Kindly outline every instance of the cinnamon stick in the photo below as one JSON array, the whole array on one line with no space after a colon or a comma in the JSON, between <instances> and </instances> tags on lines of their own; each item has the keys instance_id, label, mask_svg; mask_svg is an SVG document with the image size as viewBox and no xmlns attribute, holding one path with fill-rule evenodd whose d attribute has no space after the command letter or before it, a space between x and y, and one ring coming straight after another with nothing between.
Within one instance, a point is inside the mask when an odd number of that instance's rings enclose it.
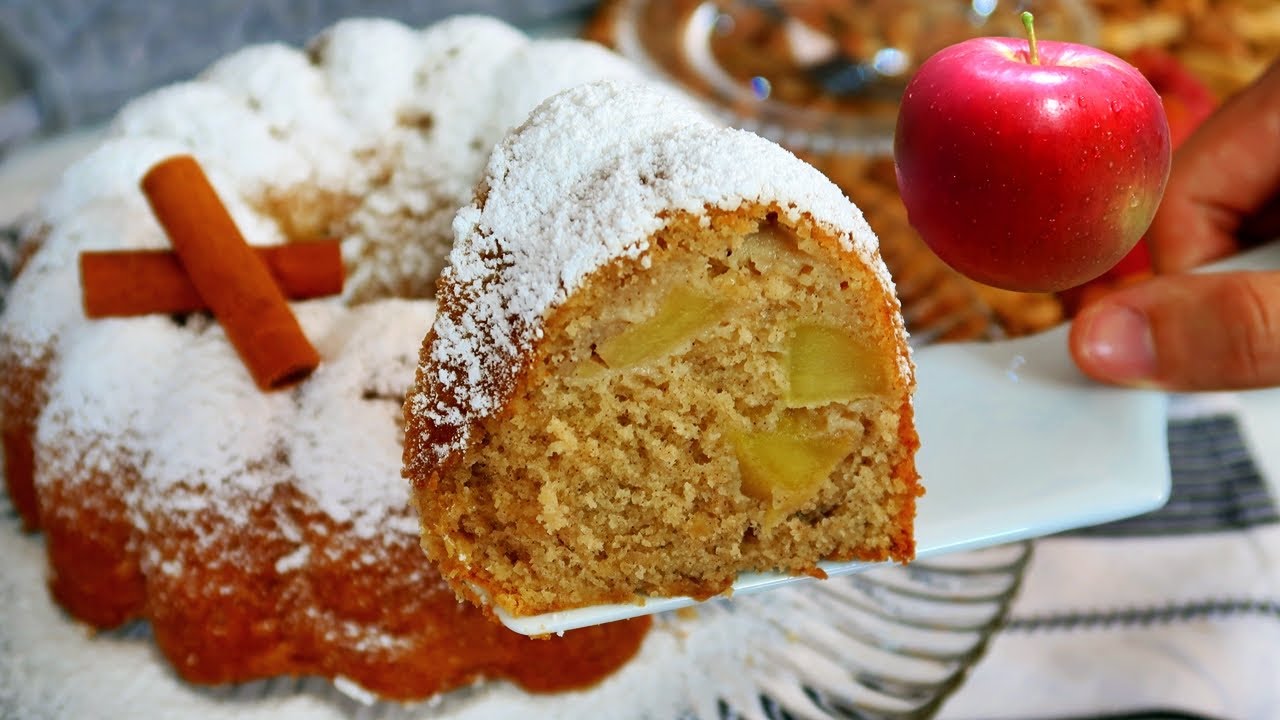
<instances>
[{"instance_id":1,"label":"cinnamon stick","mask_svg":"<svg viewBox=\"0 0 1280 720\"><path fill-rule=\"evenodd\" d=\"M307 378L318 365L321 357L306 337L270 272L255 252L250 248L196 160L188 154L170 157L151 168L143 178L140 186L198 294L216 317L258 386L264 390L278 389Z\"/></svg>"},{"instance_id":2,"label":"cinnamon stick","mask_svg":"<svg viewBox=\"0 0 1280 720\"><path fill-rule=\"evenodd\" d=\"M158 313L172 314L208 310L208 306L197 291L176 253L162 250L83 251L79 258L84 310L88 318L127 317ZM338 241L327 240L253 248L285 296L293 301L339 294L343 285L343 265Z\"/></svg>"}]
</instances>

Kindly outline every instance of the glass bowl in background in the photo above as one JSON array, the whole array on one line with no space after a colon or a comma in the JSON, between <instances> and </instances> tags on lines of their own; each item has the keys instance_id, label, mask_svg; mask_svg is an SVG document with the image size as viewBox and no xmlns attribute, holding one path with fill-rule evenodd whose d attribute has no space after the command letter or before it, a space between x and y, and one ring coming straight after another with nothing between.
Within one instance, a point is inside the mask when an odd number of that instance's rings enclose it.
<instances>
[{"instance_id":1,"label":"glass bowl in background","mask_svg":"<svg viewBox=\"0 0 1280 720\"><path fill-rule=\"evenodd\" d=\"M662 0L622 0L617 9L613 34L619 51L705 100L731 124L746 128L798 151L884 155L890 152L898 102L913 71L930 55L947 46L975 36L1024 36L1019 12L1034 11L1038 38L1096 43L1099 24L1090 9L1077 0Z\"/></svg>"}]
</instances>

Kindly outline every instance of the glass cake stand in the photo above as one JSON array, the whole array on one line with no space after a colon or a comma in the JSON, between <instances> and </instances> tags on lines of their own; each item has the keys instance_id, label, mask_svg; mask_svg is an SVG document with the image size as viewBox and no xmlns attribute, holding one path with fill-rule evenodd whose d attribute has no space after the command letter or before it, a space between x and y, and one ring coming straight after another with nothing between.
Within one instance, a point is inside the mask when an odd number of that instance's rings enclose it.
<instances>
[{"instance_id":1,"label":"glass cake stand","mask_svg":"<svg viewBox=\"0 0 1280 720\"><path fill-rule=\"evenodd\" d=\"M364 720L460 719L518 716L533 718L678 718L682 720L819 718L908 720L932 717L963 680L1003 621L1030 557L1030 544L1025 542L917 562L907 566L886 566L852 576L803 584L744 599L711 601L694 611L659 617L640 657L592 690L541 696L527 695L505 683L480 684L417 704L382 703L350 683L313 678L278 678L211 689L188 686L173 676L151 647L149 625L142 623L71 643L82 671L97 676L127 668L151 677L149 687L137 692L140 712L149 705L175 716L207 717L211 706L238 718L358 718ZM72 623L55 613L47 622L44 632L63 632ZM25 649L0 629L0 646L14 652ZM69 672L66 692L94 692L80 687ZM23 708L7 707L0 691L0 711ZM39 545L37 538L22 538L25 544ZM9 604L0 616L17 610Z\"/></svg>"},{"instance_id":2,"label":"glass cake stand","mask_svg":"<svg viewBox=\"0 0 1280 720\"><path fill-rule=\"evenodd\" d=\"M990 638L1001 627L1031 555L1031 543L1023 542L898 566L884 566L856 575L808 583L736 600L714 600L689 613L657 617L651 640L662 652L647 648L633 664L595 690L519 701L510 687L482 684L416 706L374 702L355 689L312 679L277 679L220 689L209 694L250 711L301 693L323 699L347 717L377 720L502 717L513 711L524 717L570 718L579 717L782 720L791 718L917 720L934 716L983 653ZM652 677L653 673L686 674L685 679ZM141 640L146 631L142 624L131 631Z\"/></svg>"}]
</instances>

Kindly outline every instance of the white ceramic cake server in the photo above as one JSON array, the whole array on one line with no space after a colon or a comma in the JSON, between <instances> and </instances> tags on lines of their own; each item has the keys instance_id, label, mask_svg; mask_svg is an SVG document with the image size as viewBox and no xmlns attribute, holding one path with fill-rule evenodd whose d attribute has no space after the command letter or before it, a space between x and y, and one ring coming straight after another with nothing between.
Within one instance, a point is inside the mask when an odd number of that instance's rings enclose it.
<instances>
[{"instance_id":1,"label":"white ceramic cake server","mask_svg":"<svg viewBox=\"0 0 1280 720\"><path fill-rule=\"evenodd\" d=\"M1032 538L1127 517L1156 509L1168 499L1170 479L1166 438L1166 393L1118 388L1090 382L1076 369L1067 352L1067 324L1036 335L1009 341L942 344L917 348L916 424L922 443L916 460L927 494L920 500L916 522L917 558ZM517 618L498 610L499 619L510 629L528 635L546 634L690 606L698 602L688 597L647 599L643 604L603 605ZM1274 242L1199 269L1208 271L1280 269L1280 242ZM813 579L773 573L742 574L733 586L733 594L748 594ZM871 562L822 563L829 576L849 574L875 566Z\"/></svg>"}]
</instances>

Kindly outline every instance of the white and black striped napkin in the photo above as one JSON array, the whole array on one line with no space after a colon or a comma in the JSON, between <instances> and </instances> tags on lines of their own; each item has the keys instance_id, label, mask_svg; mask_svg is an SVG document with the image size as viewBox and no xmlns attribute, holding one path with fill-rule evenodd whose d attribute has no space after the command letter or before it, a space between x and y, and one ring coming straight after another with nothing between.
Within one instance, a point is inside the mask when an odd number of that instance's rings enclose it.
<instances>
[{"instance_id":1,"label":"white and black striped napkin","mask_svg":"<svg viewBox=\"0 0 1280 720\"><path fill-rule=\"evenodd\" d=\"M1007 625L994 638L987 652L940 715L948 720L973 719L1161 718L1280 719L1280 523L1275 484L1264 477L1229 403L1218 397L1180 396L1173 398L1168 431L1173 484L1168 505L1146 515L1036 541L1034 556Z\"/></svg>"}]
</instances>

